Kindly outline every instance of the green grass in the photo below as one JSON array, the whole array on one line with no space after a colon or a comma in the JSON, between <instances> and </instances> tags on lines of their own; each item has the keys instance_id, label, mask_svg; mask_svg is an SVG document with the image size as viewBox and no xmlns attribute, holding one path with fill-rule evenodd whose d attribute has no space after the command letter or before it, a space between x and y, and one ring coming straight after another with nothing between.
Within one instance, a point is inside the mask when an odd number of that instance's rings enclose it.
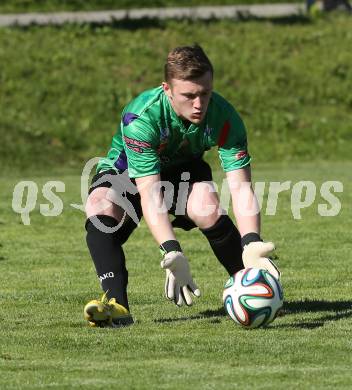
<instances>
[{"instance_id":1,"label":"green grass","mask_svg":"<svg viewBox=\"0 0 352 390\"><path fill-rule=\"evenodd\" d=\"M215 67L215 89L232 102L242 115L248 129L250 150L257 161L330 160L349 159L352 136L352 84L351 18L343 15L334 15L314 23L277 23L273 21L237 23L230 21L195 23L181 21L127 28L76 26L17 29L0 29L0 132L2 139L0 146L0 163L5 167L35 168L46 165L76 166L96 155L105 155L119 120L121 110L126 103L142 90L159 85L162 80L162 70L167 51L176 46L198 42L203 45Z\"/></svg>"},{"instance_id":2,"label":"green grass","mask_svg":"<svg viewBox=\"0 0 352 390\"><path fill-rule=\"evenodd\" d=\"M163 298L163 273L159 266L160 259L157 247L143 223L125 247L130 275L129 298L136 325L125 329L88 329L82 318L83 304L101 293L84 239L84 214L70 207L70 203L80 203L80 170L58 169L41 175L17 173L0 176L0 209L0 248L1 298L0 389L74 388L184 389L298 389L350 389L351 385L352 344L350 334L352 313L350 255L351 250L350 239L352 192L350 177L352 165L347 163L258 164L254 166L254 181L290 181L312 180L318 189L325 180L340 180L344 185L344 192L337 195L343 207L337 217L320 217L317 212L318 203L326 203L319 193L313 205L302 211L302 220L294 220L290 208L290 191L280 195L277 214L273 216L265 215L266 200L263 209L263 236L276 242L285 295L284 313L267 328L249 331L239 328L223 314L221 300L222 288L227 276L214 259L203 237L197 231L177 233L186 254L190 257L193 274L204 295L190 308L177 308ZM60 195L65 207L60 217L43 217L38 211L39 203L48 203L40 194L38 198L37 210L31 213L31 226L23 226L18 215L11 210L12 191L17 181L35 180L39 187L49 180L60 180L66 183L66 192ZM219 184L223 178L217 169L214 176Z\"/></svg>"},{"instance_id":3,"label":"green grass","mask_svg":"<svg viewBox=\"0 0 352 390\"><path fill-rule=\"evenodd\" d=\"M300 1L294 0L245 0L160 0L75 0L2 0L0 6L0 12L46 12L69 11L96 10L141 8L150 7L191 6L214 5L254 4L279 3L296 3Z\"/></svg>"}]
</instances>

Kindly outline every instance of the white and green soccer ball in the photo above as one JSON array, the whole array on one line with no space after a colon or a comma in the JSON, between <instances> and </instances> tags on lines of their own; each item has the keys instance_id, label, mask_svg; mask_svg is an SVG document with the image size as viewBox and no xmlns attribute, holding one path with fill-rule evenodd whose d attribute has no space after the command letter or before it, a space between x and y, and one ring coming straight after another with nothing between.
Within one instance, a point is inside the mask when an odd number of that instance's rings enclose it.
<instances>
[{"instance_id":1,"label":"white and green soccer ball","mask_svg":"<svg viewBox=\"0 0 352 390\"><path fill-rule=\"evenodd\" d=\"M283 290L279 281L266 270L254 268L247 268L239 271L234 275L229 278L224 287L223 296L224 308L232 320L246 328L257 328L271 323L275 318L283 305Z\"/></svg>"}]
</instances>

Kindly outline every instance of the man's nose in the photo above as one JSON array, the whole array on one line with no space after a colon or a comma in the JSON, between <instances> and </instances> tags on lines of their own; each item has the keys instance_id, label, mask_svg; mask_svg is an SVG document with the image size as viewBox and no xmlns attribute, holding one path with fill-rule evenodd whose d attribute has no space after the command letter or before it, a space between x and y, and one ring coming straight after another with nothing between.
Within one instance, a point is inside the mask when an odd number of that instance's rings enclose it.
<instances>
[{"instance_id":1,"label":"man's nose","mask_svg":"<svg viewBox=\"0 0 352 390\"><path fill-rule=\"evenodd\" d=\"M201 109L202 105L201 99L199 96L195 98L193 104L194 108L198 109L199 110Z\"/></svg>"}]
</instances>

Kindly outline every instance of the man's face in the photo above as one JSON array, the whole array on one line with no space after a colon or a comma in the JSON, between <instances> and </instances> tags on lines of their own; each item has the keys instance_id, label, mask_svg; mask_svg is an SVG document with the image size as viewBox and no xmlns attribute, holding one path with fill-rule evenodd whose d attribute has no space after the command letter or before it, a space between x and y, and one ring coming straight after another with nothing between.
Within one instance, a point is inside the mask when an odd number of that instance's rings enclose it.
<instances>
[{"instance_id":1,"label":"man's face","mask_svg":"<svg viewBox=\"0 0 352 390\"><path fill-rule=\"evenodd\" d=\"M197 79L191 80L186 80L172 79L169 83L163 82L163 88L175 112L181 119L190 121L195 124L199 124L203 120L207 110L212 91L212 84L213 80L211 72L204 73L204 75Z\"/></svg>"}]
</instances>

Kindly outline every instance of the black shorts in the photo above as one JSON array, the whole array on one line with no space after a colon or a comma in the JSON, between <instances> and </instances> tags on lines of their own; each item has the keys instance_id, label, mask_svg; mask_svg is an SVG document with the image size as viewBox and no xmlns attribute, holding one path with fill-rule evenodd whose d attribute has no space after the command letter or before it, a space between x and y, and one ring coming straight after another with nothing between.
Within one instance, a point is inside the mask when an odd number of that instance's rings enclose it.
<instances>
[{"instance_id":1,"label":"black shorts","mask_svg":"<svg viewBox=\"0 0 352 390\"><path fill-rule=\"evenodd\" d=\"M182 210L184 210L186 205L188 196L191 189L191 185L197 182L212 181L212 174L210 166L202 159L195 159L190 162L162 172L161 175L161 181L167 182L164 188L164 197L168 204L169 213L176 216L172 224L175 227L179 227L185 230L189 230L197 226L187 216L183 215ZM91 186L89 190L89 194L97 188L101 187L112 188L123 197L132 204L136 215L139 221L142 216L142 212L140 196L135 187L135 180L126 178L128 172L124 171L117 171L112 169L97 173L92 180ZM130 217L117 232L121 243L125 243L137 225ZM121 177L121 173L126 177L121 181L116 179ZM180 189L179 184L188 182L189 186L183 184ZM126 179L131 183L126 185Z\"/></svg>"}]
</instances>

